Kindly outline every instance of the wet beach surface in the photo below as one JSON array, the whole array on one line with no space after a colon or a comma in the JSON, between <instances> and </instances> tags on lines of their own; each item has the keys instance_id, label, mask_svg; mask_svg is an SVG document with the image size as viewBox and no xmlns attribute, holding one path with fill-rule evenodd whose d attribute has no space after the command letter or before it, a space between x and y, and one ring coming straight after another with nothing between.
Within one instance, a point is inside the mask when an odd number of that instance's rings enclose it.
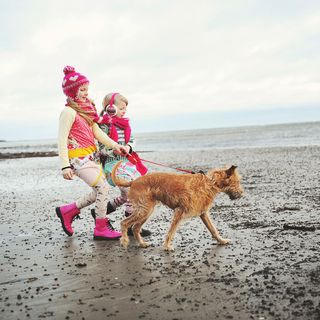
<instances>
[{"instance_id":1,"label":"wet beach surface","mask_svg":"<svg viewBox=\"0 0 320 320\"><path fill-rule=\"evenodd\" d=\"M146 249L139 248L133 238L127 250L121 248L118 241L93 242L93 220L90 215L90 208L83 209L81 213L82 220L76 220L73 224L76 233L71 237L66 236L54 211L54 207L71 201L89 190L80 180L64 181L59 170L57 157L0 160L1 238L0 309L0 319L245 319L320 319L320 224L319 147L286 148L232 149L198 152L153 152L143 156L150 160L188 169L202 170L234 164L238 166L246 194L241 200L231 201L225 194L219 194L211 211L212 219L223 237L231 239L232 243L227 246L220 246L213 240L200 219L186 220L178 231L173 242L176 251L168 253L162 249L162 243L173 215L167 207L159 206L145 226L154 233L148 240L153 245ZM123 215L123 209L119 209L111 216L117 228ZM285 224L304 228L311 230L285 229ZM118 194L117 190L110 188L110 197ZM152 171L165 169L151 166Z\"/></svg>"}]
</instances>

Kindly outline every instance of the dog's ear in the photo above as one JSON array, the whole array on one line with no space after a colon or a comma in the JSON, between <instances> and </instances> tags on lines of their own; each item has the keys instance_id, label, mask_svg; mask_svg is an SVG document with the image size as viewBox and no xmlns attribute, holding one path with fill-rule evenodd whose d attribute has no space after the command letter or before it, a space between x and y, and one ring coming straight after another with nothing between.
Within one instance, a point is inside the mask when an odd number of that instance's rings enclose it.
<instances>
[{"instance_id":1,"label":"dog's ear","mask_svg":"<svg viewBox=\"0 0 320 320\"><path fill-rule=\"evenodd\" d=\"M234 172L237 167L237 166L232 165L230 168L225 171L228 177L230 177Z\"/></svg>"}]
</instances>

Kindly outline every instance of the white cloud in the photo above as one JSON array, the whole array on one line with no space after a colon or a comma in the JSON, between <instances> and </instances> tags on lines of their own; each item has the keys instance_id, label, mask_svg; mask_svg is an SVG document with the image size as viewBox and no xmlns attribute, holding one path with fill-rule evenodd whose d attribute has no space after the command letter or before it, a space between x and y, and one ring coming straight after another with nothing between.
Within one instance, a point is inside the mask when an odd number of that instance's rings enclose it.
<instances>
[{"instance_id":1,"label":"white cloud","mask_svg":"<svg viewBox=\"0 0 320 320\"><path fill-rule=\"evenodd\" d=\"M22 7L17 6L19 1L13 1L4 8L0 37L6 39L0 49L0 83L1 105L0 123L26 119L37 124L46 122L53 127L64 104L61 86L63 65L70 64L89 77L91 84L91 94L99 107L104 94L114 90L120 91L128 97L130 104L130 112L140 119L176 114L228 110L253 109L313 105L320 103L319 79L320 51L319 45L320 5L316 2L304 2L303 8L298 1L281 1L282 7L276 2L272 4L259 1L190 1L96 1L90 5L80 1L30 1Z\"/></svg>"}]
</instances>

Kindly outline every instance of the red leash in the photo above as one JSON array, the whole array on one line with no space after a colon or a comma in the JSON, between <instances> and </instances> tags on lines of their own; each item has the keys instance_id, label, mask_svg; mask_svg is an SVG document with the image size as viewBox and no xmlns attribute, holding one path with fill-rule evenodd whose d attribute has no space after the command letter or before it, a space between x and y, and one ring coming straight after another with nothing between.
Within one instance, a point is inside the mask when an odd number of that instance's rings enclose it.
<instances>
[{"instance_id":1,"label":"red leash","mask_svg":"<svg viewBox=\"0 0 320 320\"><path fill-rule=\"evenodd\" d=\"M141 161L146 162L160 166L170 168L175 170L180 171L187 173L193 174L196 172L178 168L172 167L158 163L149 160L143 159L141 159L136 152L132 152L131 154L127 154L125 155L128 160L135 165L136 165L137 170L143 175L147 173L148 169L143 165Z\"/></svg>"},{"instance_id":2,"label":"red leash","mask_svg":"<svg viewBox=\"0 0 320 320\"><path fill-rule=\"evenodd\" d=\"M175 170L180 171L187 173L193 174L196 172L192 171L191 171L179 168L172 167L158 163L150 161L151 160L140 159L141 161L146 162L160 166L170 168Z\"/></svg>"},{"instance_id":3,"label":"red leash","mask_svg":"<svg viewBox=\"0 0 320 320\"><path fill-rule=\"evenodd\" d=\"M147 167L145 167L142 163L142 161L145 162L160 166L172 169L183 172L191 174L195 174L197 172L174 167L173 167L155 162L149 160L143 159L141 159L137 153L133 151L130 153L125 154L125 156L131 163L135 165L137 169L141 174L141 175L145 175L148 171ZM197 173L201 173L203 174L205 173L201 170Z\"/></svg>"}]
</instances>

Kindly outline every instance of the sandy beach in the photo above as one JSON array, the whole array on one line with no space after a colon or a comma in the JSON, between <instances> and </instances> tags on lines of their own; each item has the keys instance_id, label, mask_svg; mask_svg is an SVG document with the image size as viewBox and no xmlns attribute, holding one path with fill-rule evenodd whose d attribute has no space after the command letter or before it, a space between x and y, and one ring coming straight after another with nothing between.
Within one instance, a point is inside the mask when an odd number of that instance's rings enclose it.
<instances>
[{"instance_id":1,"label":"sandy beach","mask_svg":"<svg viewBox=\"0 0 320 320\"><path fill-rule=\"evenodd\" d=\"M54 207L71 201L89 190L80 180L64 181L59 170L57 157L0 160L1 197L0 234L1 240L0 319L182 319L280 319L320 319L320 211L320 188L319 183L320 147L307 147L226 149L197 152L151 152L145 155L147 159L187 169L202 170L234 164L238 166L246 193L241 200L232 201L224 194L219 194L211 211L212 218L223 237L231 239L232 243L227 246L220 246L213 240L200 219L187 220L178 231L174 241L175 251L170 253L163 251L162 243L172 217L171 211L160 205L145 226L153 232L149 240L153 244L150 248L140 249L133 238L127 251L117 242L93 242L93 220L90 215L90 208L82 209L81 219L74 222L75 234L71 237L66 236L54 211ZM123 208L110 216L117 228L123 216ZM152 171L166 171L161 167L149 166ZM117 189L110 188L110 198L118 193ZM284 229L285 224L298 229ZM299 226L307 230L299 230Z\"/></svg>"}]
</instances>

